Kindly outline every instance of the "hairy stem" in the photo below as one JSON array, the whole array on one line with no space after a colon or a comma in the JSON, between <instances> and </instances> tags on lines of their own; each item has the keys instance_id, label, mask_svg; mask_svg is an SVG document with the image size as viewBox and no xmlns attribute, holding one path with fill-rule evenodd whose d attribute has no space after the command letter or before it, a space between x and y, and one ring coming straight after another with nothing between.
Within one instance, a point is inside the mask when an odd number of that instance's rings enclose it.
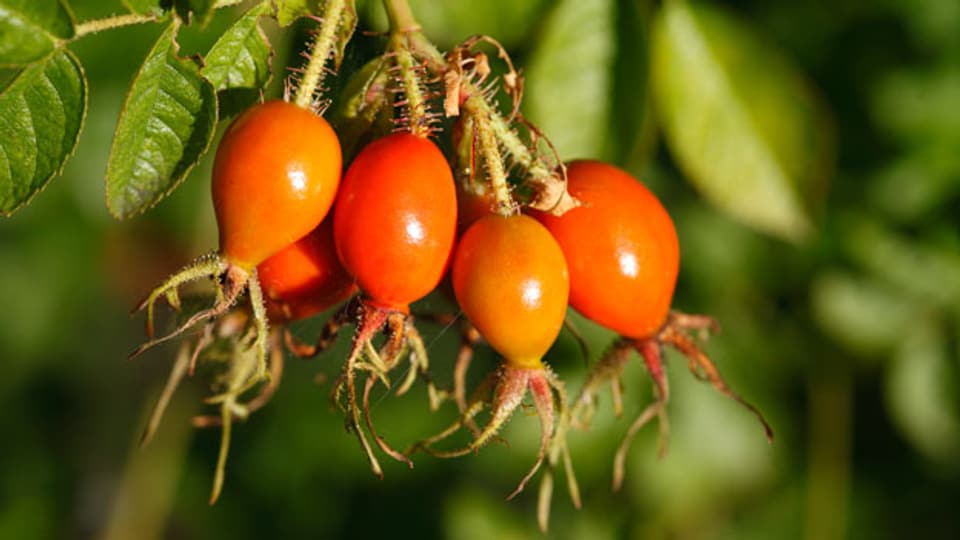
<instances>
[{"instance_id":1,"label":"hairy stem","mask_svg":"<svg viewBox=\"0 0 960 540\"><path fill-rule=\"evenodd\" d=\"M347 4L346 0L328 0L320 28L310 53L310 59L301 79L294 101L296 105L302 108L311 108L316 91L323 79L325 64L332 54L336 45L337 30L342 21Z\"/></svg>"},{"instance_id":2,"label":"hairy stem","mask_svg":"<svg viewBox=\"0 0 960 540\"><path fill-rule=\"evenodd\" d=\"M426 138L430 135L429 119L427 117L427 98L421 85L414 58L406 43L405 34L393 34L391 41L390 49L394 54L394 59L400 74L400 83L403 94L403 106L407 112L406 123L409 124L410 132L415 135Z\"/></svg>"},{"instance_id":3,"label":"hairy stem","mask_svg":"<svg viewBox=\"0 0 960 540\"><path fill-rule=\"evenodd\" d=\"M549 177L552 173L552 168L526 146L504 117L485 101L481 100L478 111L489 115L490 123L496 137L517 163L527 170L532 178L539 179ZM441 52L424 36L420 33L416 33L410 38L411 47L416 55L425 59L429 70L439 73L445 72L449 67L447 60ZM467 95L482 95L482 91L469 81L462 80L463 90ZM406 0L399 0L400 3L406 4ZM395 0L384 0L390 2Z\"/></svg>"},{"instance_id":4,"label":"hairy stem","mask_svg":"<svg viewBox=\"0 0 960 540\"><path fill-rule=\"evenodd\" d=\"M498 139L491 127L493 117L497 116L490 110L482 96L474 93L464 104L465 111L469 114L477 115L480 121L475 122L476 135L478 139L485 166L496 203L496 212L507 217L516 214L517 208L510 193Z\"/></svg>"},{"instance_id":5,"label":"hairy stem","mask_svg":"<svg viewBox=\"0 0 960 540\"><path fill-rule=\"evenodd\" d=\"M75 33L73 38L67 41L72 41L88 35L111 29L157 21L161 18L154 15L145 15L131 13L127 14L116 15L100 19L95 19L78 24L75 28ZM242 3L245 0L220 0L214 5L214 9L219 9L234 6Z\"/></svg>"}]
</instances>

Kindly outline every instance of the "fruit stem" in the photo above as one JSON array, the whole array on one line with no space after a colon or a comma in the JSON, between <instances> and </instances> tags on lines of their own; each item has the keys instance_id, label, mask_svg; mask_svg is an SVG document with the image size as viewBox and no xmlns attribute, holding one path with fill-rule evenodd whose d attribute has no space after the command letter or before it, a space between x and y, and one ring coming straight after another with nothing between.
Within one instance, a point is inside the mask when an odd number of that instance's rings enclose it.
<instances>
[{"instance_id":1,"label":"fruit stem","mask_svg":"<svg viewBox=\"0 0 960 540\"><path fill-rule=\"evenodd\" d=\"M496 136L514 159L529 172L531 177L537 179L550 176L551 168L538 156L530 151L503 116L492 108L486 101L482 101L481 110L490 115L490 122ZM449 67L447 60L434 44L421 34L416 34L410 38L410 45L416 54L426 60L428 69L441 73L445 72ZM482 95L482 91L471 81L461 80L464 92L469 95Z\"/></svg>"},{"instance_id":2,"label":"fruit stem","mask_svg":"<svg viewBox=\"0 0 960 540\"><path fill-rule=\"evenodd\" d=\"M388 17L391 33L406 33L419 31L420 27L414 16L407 0L383 0L383 5Z\"/></svg>"},{"instance_id":3,"label":"fruit stem","mask_svg":"<svg viewBox=\"0 0 960 540\"><path fill-rule=\"evenodd\" d=\"M396 68L399 72L400 78L399 82L403 95L402 103L407 112L406 122L409 126L411 133L417 136L427 138L430 134L430 123L427 114L427 99L421 86L415 59L406 42L406 33L395 32L391 38L389 49L393 55Z\"/></svg>"},{"instance_id":4,"label":"fruit stem","mask_svg":"<svg viewBox=\"0 0 960 540\"><path fill-rule=\"evenodd\" d=\"M479 121L475 122L475 127L488 176L496 204L496 212L501 215L506 216L516 215L518 208L510 193L509 187L498 140L491 126L492 113L486 105L485 101L478 93L469 97L463 105L465 113L475 116Z\"/></svg>"},{"instance_id":5,"label":"fruit stem","mask_svg":"<svg viewBox=\"0 0 960 540\"><path fill-rule=\"evenodd\" d=\"M510 121L483 98L483 90L466 78L459 79L461 96L481 96L476 106L477 113L487 116L495 140L517 164L527 171L530 180L539 186L540 191L550 196L538 198L547 200L535 200L533 206L544 211L565 210L578 205L566 191L565 182L544 159L539 153L531 150L511 126ZM445 56L420 31L409 33L408 44L415 57L425 60L427 71L445 75L452 67ZM406 0L384 0L385 4L394 3L407 4Z\"/></svg>"},{"instance_id":6,"label":"fruit stem","mask_svg":"<svg viewBox=\"0 0 960 540\"><path fill-rule=\"evenodd\" d=\"M183 342L178 351L176 359L167 380L153 409L147 425L141 437L140 446L142 449L151 440L156 432L165 411L175 391L186 374L190 365L191 359L190 342Z\"/></svg>"},{"instance_id":7,"label":"fruit stem","mask_svg":"<svg viewBox=\"0 0 960 540\"><path fill-rule=\"evenodd\" d=\"M328 0L326 6L319 30L310 53L308 64L302 75L293 104L309 110L313 107L315 94L326 72L325 67L328 59L333 55L337 41L337 31L341 24L345 24L347 11L347 0Z\"/></svg>"},{"instance_id":8,"label":"fruit stem","mask_svg":"<svg viewBox=\"0 0 960 540\"><path fill-rule=\"evenodd\" d=\"M267 368L268 342L269 333L265 303L256 270L255 268L249 279L248 286L248 294L251 307L256 335L253 346L256 356L256 380L270 380Z\"/></svg>"}]
</instances>

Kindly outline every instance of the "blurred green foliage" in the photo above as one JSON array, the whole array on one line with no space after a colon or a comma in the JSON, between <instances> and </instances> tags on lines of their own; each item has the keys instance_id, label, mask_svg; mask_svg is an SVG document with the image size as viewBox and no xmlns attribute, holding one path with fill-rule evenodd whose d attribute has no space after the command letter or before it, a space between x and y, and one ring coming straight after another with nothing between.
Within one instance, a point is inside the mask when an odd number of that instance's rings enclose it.
<instances>
[{"instance_id":1,"label":"blurred green foliage","mask_svg":"<svg viewBox=\"0 0 960 540\"><path fill-rule=\"evenodd\" d=\"M651 91L650 30L663 6L678 10L678 1L607 0L494 0L487 2L411 2L428 35L444 48L475 32L499 37L528 76L525 110L557 143L564 157L608 158L638 175L659 194L676 221L683 255L675 307L716 316L725 329L707 348L733 387L760 407L772 421L778 440L769 447L751 416L688 374L681 358L670 357L672 446L663 461L656 458L656 429L643 430L630 454L623 493L609 493L612 455L627 423L612 416L607 395L591 432L572 434L570 442L586 505L576 512L557 485L550 538L960 538L960 243L960 4L956 0L803 2L744 0L708 4L724 20L729 44L748 67L757 54L770 54L824 106L804 121L832 125L831 132L797 133L778 115L787 81L768 72L737 72L759 124L784 121L794 162L811 163L828 144L834 166L821 172L826 195L809 209L810 229L802 240L791 244L749 228L747 214L766 210L770 201L739 191L738 209L698 193L727 181L736 191L741 147L722 140L724 154L702 164L691 139L711 152L711 122L696 128L704 132L681 143L659 93ZM118 223L105 210L103 181L112 135L129 82L162 29L147 24L93 35L72 46L89 77L89 113L75 156L37 199L0 225L0 354L5 367L0 385L0 538L299 538L303 537L536 538L534 489L508 504L502 500L535 456L538 429L535 418L517 414L504 433L511 445L492 444L477 455L449 462L419 456L414 470L385 461L386 479L378 482L326 397L345 345L311 362L290 360L280 390L270 405L235 428L225 494L214 508L206 504L218 442L216 430L192 430L188 417L198 409L199 383L181 389L153 445L140 452L135 444L176 349L166 346L129 364L124 359L141 338L141 323L126 314L148 287L189 259L217 245L209 193L209 155L180 188L145 216ZM449 408L430 414L422 386L401 399L378 395L374 412L383 435L400 444L433 432L456 417ZM265 28L276 50L271 96L280 93L282 66L295 64L306 23L285 34L270 22ZM548 359L574 390L586 370L573 338L565 333ZM239 13L218 11L206 31L190 26L180 36L184 54L206 51ZM450 332L424 325L438 382L447 382L457 340ZM631 363L625 379L626 417L638 414L652 395L640 362ZM658 68L687 83L685 99L695 108L705 80L731 74L691 72L681 61ZM123 11L120 1L72 1L79 22ZM367 59L383 39L359 35L347 53L347 70ZM572 314L596 357L613 336ZM360 3L361 28L384 29L379 1ZM478 378L496 364L491 352L482 350L471 372ZM320 318L296 328L305 337L316 332Z\"/></svg>"}]
</instances>

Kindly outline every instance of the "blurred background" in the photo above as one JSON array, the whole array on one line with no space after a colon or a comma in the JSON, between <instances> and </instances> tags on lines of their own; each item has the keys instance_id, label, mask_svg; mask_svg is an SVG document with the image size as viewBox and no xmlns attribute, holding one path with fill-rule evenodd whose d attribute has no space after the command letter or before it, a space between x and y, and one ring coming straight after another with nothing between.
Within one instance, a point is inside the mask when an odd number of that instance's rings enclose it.
<instances>
[{"instance_id":1,"label":"blurred background","mask_svg":"<svg viewBox=\"0 0 960 540\"><path fill-rule=\"evenodd\" d=\"M605 393L592 431L572 433L570 443L585 508L574 510L558 477L549 538L807 539L960 538L960 9L957 0L736 1L701 3L601 0L447 2L416 0L411 3L428 36L444 49L477 32L499 38L528 78L524 110L555 142L564 158L597 157L616 163L642 178L662 199L678 226L683 260L674 307L717 317L724 329L706 348L732 387L765 412L777 433L771 446L749 413L688 374L684 358L669 356L672 439L668 455L658 460L654 426L642 430L628 456L626 484L620 494L610 492L612 455L630 420L651 400L651 385L638 360L625 373L625 418L614 418ZM88 37L73 45L90 78L89 111L79 146L63 174L29 205L0 223L0 434L0 538L98 538L121 539L402 537L472 539L537 537L535 485L509 504L503 500L535 457L539 427L535 416L518 413L504 433L511 445L492 444L477 455L447 462L420 456L413 471L384 457L386 479L378 481L327 398L345 345L312 361L289 360L281 387L270 405L235 427L224 495L213 508L207 502L220 434L191 428L188 417L201 410L202 381L191 381L179 390L153 444L139 451L137 441L177 348L164 346L130 363L125 357L142 339L142 321L128 311L155 283L194 257L216 247L207 157L180 189L145 216L118 223L106 213L103 178L113 131L129 82L161 28L144 24ZM450 406L431 414L421 385L402 399L379 394L373 411L382 434L400 446L443 428L457 416ZM565 332L547 359L575 390L587 369L574 339ZM448 382L457 336L423 325L439 382ZM264 22L276 50L274 70L292 64L309 23L286 33ZM238 12L224 11L215 16L209 33L191 27L182 32L183 53L204 52ZM344 67L351 70L383 44L381 36L358 34ZM119 1L71 1L80 21L120 12ZM596 358L613 336L572 314ZM361 30L386 29L379 1L360 2ZM481 350L472 371L478 377L496 365L493 354ZM295 328L303 337L315 334L320 317Z\"/></svg>"}]
</instances>

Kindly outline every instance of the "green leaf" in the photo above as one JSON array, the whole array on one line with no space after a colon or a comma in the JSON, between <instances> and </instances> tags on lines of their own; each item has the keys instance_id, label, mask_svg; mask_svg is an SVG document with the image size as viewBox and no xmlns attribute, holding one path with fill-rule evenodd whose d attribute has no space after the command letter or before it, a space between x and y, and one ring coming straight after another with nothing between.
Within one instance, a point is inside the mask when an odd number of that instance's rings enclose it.
<instances>
[{"instance_id":1,"label":"green leaf","mask_svg":"<svg viewBox=\"0 0 960 540\"><path fill-rule=\"evenodd\" d=\"M107 204L112 214L119 218L126 218L145 211L171 192L186 176L209 146L213 138L217 119L217 98L213 86L200 76L199 69L192 60L178 58L175 37L180 23L173 21L161 35L134 79L119 119L107 168Z\"/></svg>"},{"instance_id":2,"label":"green leaf","mask_svg":"<svg viewBox=\"0 0 960 540\"><path fill-rule=\"evenodd\" d=\"M71 13L60 0L0 0L0 66L22 65L39 59L51 53L60 41L74 37L74 24Z\"/></svg>"},{"instance_id":3,"label":"green leaf","mask_svg":"<svg viewBox=\"0 0 960 540\"><path fill-rule=\"evenodd\" d=\"M613 0L565 0L555 8L548 18L527 70L525 93L528 117L548 135L563 159L582 158L610 158L605 149L610 137L608 107L613 80L613 64L616 56L614 25L615 8Z\"/></svg>"},{"instance_id":4,"label":"green leaf","mask_svg":"<svg viewBox=\"0 0 960 540\"><path fill-rule=\"evenodd\" d=\"M928 305L960 312L960 254L953 245L942 246L916 235L903 234L873 218L865 216L848 218L843 223L843 245L850 258L874 275L890 283Z\"/></svg>"},{"instance_id":5,"label":"green leaf","mask_svg":"<svg viewBox=\"0 0 960 540\"><path fill-rule=\"evenodd\" d=\"M340 23L337 27L337 31L336 35L337 41L337 46L334 57L334 65L337 70L341 67L345 54L346 48L350 41L356 28L358 20L357 12L353 3L348 3L346 7L342 11L342 17Z\"/></svg>"},{"instance_id":6,"label":"green leaf","mask_svg":"<svg viewBox=\"0 0 960 540\"><path fill-rule=\"evenodd\" d=\"M268 4L260 4L250 9L223 34L211 48L205 58L205 64L200 73L219 91L239 88L256 89L263 88L271 77L270 62L272 50L266 37L259 25L259 17L267 13Z\"/></svg>"},{"instance_id":7,"label":"green leaf","mask_svg":"<svg viewBox=\"0 0 960 540\"><path fill-rule=\"evenodd\" d=\"M654 23L652 35L652 87L659 124L663 129L671 152L689 179L714 205L755 229L797 242L812 233L811 212L820 202L832 160L832 131L826 111L801 76L772 46L753 35L747 27L717 9L675 1L666 3Z\"/></svg>"},{"instance_id":8,"label":"green leaf","mask_svg":"<svg viewBox=\"0 0 960 540\"><path fill-rule=\"evenodd\" d=\"M409 0L410 7L427 36L441 49L447 49L461 42L468 36L478 34L493 36L509 49L523 45L526 39L541 21L543 12L556 2L545 0L499 0L465 1ZM360 6L363 17L375 31L385 31L387 27L387 18L380 1L369 1Z\"/></svg>"},{"instance_id":9,"label":"green leaf","mask_svg":"<svg viewBox=\"0 0 960 540\"><path fill-rule=\"evenodd\" d=\"M317 11L317 0L273 0L276 7L276 17L280 25L284 27L290 25L298 18L309 15Z\"/></svg>"},{"instance_id":10,"label":"green leaf","mask_svg":"<svg viewBox=\"0 0 960 540\"><path fill-rule=\"evenodd\" d=\"M929 458L944 465L955 463L960 447L960 389L957 384L958 374L956 366L951 366L951 359L946 350L946 339L940 326L935 322L921 320L903 328L908 331L887 375L886 384L887 402L892 418L899 429L914 446Z\"/></svg>"},{"instance_id":11,"label":"green leaf","mask_svg":"<svg viewBox=\"0 0 960 540\"><path fill-rule=\"evenodd\" d=\"M890 287L876 279L834 270L830 270L817 277L812 283L810 289L810 299L814 319L825 332L850 351L863 356L878 356L886 353L900 342L903 328L907 327L923 312L923 307L902 293L899 289Z\"/></svg>"},{"instance_id":12,"label":"green leaf","mask_svg":"<svg viewBox=\"0 0 960 540\"><path fill-rule=\"evenodd\" d=\"M84 122L87 99L87 82L79 62L69 50L60 50L39 62L34 63L21 72L0 95L0 171L0 212L7 215L25 204L55 176L60 173L67 159L75 149Z\"/></svg>"},{"instance_id":13,"label":"green leaf","mask_svg":"<svg viewBox=\"0 0 960 540\"><path fill-rule=\"evenodd\" d=\"M646 32L636 2L624 2L616 0L565 0L555 7L541 30L539 39L526 72L525 102L527 114L550 138L564 159L581 158L595 158L623 162L645 133L643 123L651 116L645 113L647 102L647 61Z\"/></svg>"}]
</instances>

